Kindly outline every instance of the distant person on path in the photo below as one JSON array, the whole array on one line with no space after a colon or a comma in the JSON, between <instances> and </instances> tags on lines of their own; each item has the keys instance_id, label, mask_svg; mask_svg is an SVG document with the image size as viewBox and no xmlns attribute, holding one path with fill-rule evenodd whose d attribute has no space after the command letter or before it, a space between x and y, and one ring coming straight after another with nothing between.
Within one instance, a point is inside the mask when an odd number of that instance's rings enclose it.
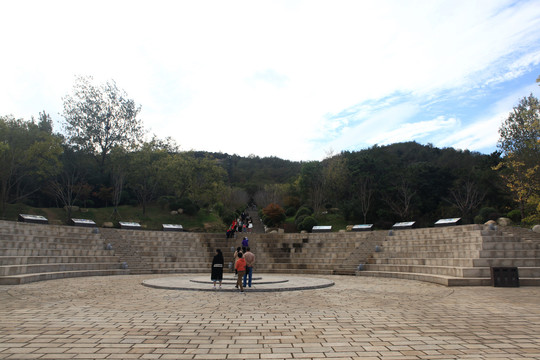
<instances>
[{"instance_id":1,"label":"distant person on path","mask_svg":"<svg viewBox=\"0 0 540 360\"><path fill-rule=\"evenodd\" d=\"M242 241L242 247L247 247L249 246L248 241L249 241L247 237L244 237Z\"/></svg>"},{"instance_id":2,"label":"distant person on path","mask_svg":"<svg viewBox=\"0 0 540 360\"><path fill-rule=\"evenodd\" d=\"M244 255L243 255L246 262L246 272L244 276L243 277L243 287L246 287L246 281L247 279L247 284L250 289L252 285L252 280L253 266L255 262L255 255L251 252L249 247L247 247L247 250Z\"/></svg>"},{"instance_id":3,"label":"distant person on path","mask_svg":"<svg viewBox=\"0 0 540 360\"><path fill-rule=\"evenodd\" d=\"M236 261L235 268L236 269L238 273L237 282L235 286L235 288L241 287L240 288L240 292L244 292L243 284L242 283L242 279L244 275L246 272L246 262L241 251L238 254L238 260Z\"/></svg>"},{"instance_id":4,"label":"distant person on path","mask_svg":"<svg viewBox=\"0 0 540 360\"><path fill-rule=\"evenodd\" d=\"M224 260L222 252L219 248L216 251L216 255L213 257L211 273L211 281L213 281L214 289L215 291L216 287L216 282L219 282L219 290L222 287L223 273Z\"/></svg>"}]
</instances>

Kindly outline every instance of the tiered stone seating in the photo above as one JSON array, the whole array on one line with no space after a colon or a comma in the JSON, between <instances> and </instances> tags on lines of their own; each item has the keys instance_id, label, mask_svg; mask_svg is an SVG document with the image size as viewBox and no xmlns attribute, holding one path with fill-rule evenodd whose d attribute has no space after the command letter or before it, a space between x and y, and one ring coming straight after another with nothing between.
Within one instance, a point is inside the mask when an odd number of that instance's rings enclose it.
<instances>
[{"instance_id":1,"label":"tiered stone seating","mask_svg":"<svg viewBox=\"0 0 540 360\"><path fill-rule=\"evenodd\" d=\"M256 268L258 272L277 273L294 273L317 274L349 274L354 275L356 269L360 263L364 262L374 252L375 246L384 237L383 232L353 233L339 232L335 233L285 234L269 234L250 236L250 244L257 257L257 263Z\"/></svg>"},{"instance_id":2,"label":"tiered stone seating","mask_svg":"<svg viewBox=\"0 0 540 360\"><path fill-rule=\"evenodd\" d=\"M367 276L394 277L433 282L449 286L478 285L491 285L491 267L518 267L521 285L540 285L540 256L539 243L526 241L522 241L520 237L493 230L484 230L480 224L454 227L402 230L394 231L392 236L387 236L381 247L382 251L374 254L372 259L366 266L365 271L358 271L356 275Z\"/></svg>"},{"instance_id":3,"label":"tiered stone seating","mask_svg":"<svg viewBox=\"0 0 540 360\"><path fill-rule=\"evenodd\" d=\"M157 273L189 273L209 272L210 267L215 248L220 246L219 239L226 240L224 234L210 234L183 232L146 231L134 230L103 229L102 234L117 252L122 260L127 262L132 274Z\"/></svg>"},{"instance_id":4,"label":"tiered stone seating","mask_svg":"<svg viewBox=\"0 0 540 360\"><path fill-rule=\"evenodd\" d=\"M128 272L122 269L119 258L115 256L113 251L105 250L102 238L90 228L34 224L0 221L0 284L4 285L19 284L37 281L70 277L108 275L127 274Z\"/></svg>"},{"instance_id":5,"label":"tiered stone seating","mask_svg":"<svg viewBox=\"0 0 540 360\"><path fill-rule=\"evenodd\" d=\"M392 236L386 231L295 234L274 233L268 234L248 234L238 233L235 239L226 239L225 234L108 229L101 229L97 232L90 228L30 224L0 221L0 284L17 284L34 281L76 276L159 273L210 273L211 261L216 249L221 247L225 260L225 273L233 259L232 254L244 235L249 236L249 244L256 257L255 273L336 274L394 277L434 282L448 286L459 285L491 285L490 267L518 267L521 285L540 285L540 235L528 232L524 238L518 232L485 230L480 226L474 225L394 231ZM363 271L357 271L358 264L365 264ZM128 270L121 269L124 262L128 265ZM109 243L113 250L103 250ZM377 246L383 251L376 251Z\"/></svg>"}]
</instances>

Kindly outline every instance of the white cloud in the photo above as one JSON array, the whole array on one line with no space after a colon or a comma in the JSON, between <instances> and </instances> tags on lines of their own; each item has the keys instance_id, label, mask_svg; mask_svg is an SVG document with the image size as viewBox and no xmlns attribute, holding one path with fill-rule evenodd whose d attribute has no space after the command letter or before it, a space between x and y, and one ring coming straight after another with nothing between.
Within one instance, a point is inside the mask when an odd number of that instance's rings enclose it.
<instances>
[{"instance_id":1,"label":"white cloud","mask_svg":"<svg viewBox=\"0 0 540 360\"><path fill-rule=\"evenodd\" d=\"M503 84L537 68L540 61L540 7L537 1L419 1L414 3L399 1L294 1L262 2L113 1L80 2L52 0L5 2L0 30L3 35L3 55L0 61L0 112L27 118L45 109L59 122L63 96L70 92L75 75L93 75L99 82L113 78L143 108L141 116L146 126L160 136L173 136L184 149L198 149L242 154L273 155L296 160L323 158L325 148L331 147L337 151L400 139L427 139L439 132L449 132L453 114L435 114L430 120L418 119L428 102L443 97L469 96L466 90ZM464 128L470 120L461 118Z\"/></svg>"}]
</instances>

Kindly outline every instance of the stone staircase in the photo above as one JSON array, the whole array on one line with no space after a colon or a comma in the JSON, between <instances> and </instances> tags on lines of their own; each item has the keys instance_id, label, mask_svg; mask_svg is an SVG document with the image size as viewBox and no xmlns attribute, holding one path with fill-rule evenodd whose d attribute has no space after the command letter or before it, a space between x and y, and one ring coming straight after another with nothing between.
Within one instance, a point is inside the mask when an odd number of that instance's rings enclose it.
<instances>
[{"instance_id":1,"label":"stone staircase","mask_svg":"<svg viewBox=\"0 0 540 360\"><path fill-rule=\"evenodd\" d=\"M250 216L253 224L253 227L251 231L251 233L255 233L264 234L265 232L265 228L263 223L259 216L258 211L259 210L253 209L249 209L249 208L244 211Z\"/></svg>"},{"instance_id":2,"label":"stone staircase","mask_svg":"<svg viewBox=\"0 0 540 360\"><path fill-rule=\"evenodd\" d=\"M373 257L365 266L365 270L355 272L359 276L374 276L402 278L432 282L448 286L486 286L491 285L491 267L518 267L519 276L521 285L529 285L540 286L540 241L525 240L509 231L485 230L481 225L466 225L453 227L404 230L394 231L392 235L387 235L381 246L381 251L373 253Z\"/></svg>"},{"instance_id":3,"label":"stone staircase","mask_svg":"<svg viewBox=\"0 0 540 360\"><path fill-rule=\"evenodd\" d=\"M106 250L101 235L91 228L33 224L4 221L0 221L0 285L10 285L69 277L115 275L127 274L128 271L121 269L120 261L113 251Z\"/></svg>"}]
</instances>

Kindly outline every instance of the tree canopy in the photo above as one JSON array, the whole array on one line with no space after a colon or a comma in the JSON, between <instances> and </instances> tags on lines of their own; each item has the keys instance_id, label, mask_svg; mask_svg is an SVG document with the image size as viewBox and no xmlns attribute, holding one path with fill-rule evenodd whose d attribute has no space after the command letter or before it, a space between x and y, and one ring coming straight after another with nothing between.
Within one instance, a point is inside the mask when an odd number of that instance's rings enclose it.
<instances>
[{"instance_id":1,"label":"tree canopy","mask_svg":"<svg viewBox=\"0 0 540 360\"><path fill-rule=\"evenodd\" d=\"M128 148L142 141L143 129L142 122L136 117L141 109L133 100L128 98L125 92L117 87L116 83L112 80L98 86L93 84L91 77L77 77L72 94L63 97L64 107L65 129L70 143L79 147L80 149L100 154L99 161L103 168L106 157L114 147L119 146Z\"/></svg>"}]
</instances>

